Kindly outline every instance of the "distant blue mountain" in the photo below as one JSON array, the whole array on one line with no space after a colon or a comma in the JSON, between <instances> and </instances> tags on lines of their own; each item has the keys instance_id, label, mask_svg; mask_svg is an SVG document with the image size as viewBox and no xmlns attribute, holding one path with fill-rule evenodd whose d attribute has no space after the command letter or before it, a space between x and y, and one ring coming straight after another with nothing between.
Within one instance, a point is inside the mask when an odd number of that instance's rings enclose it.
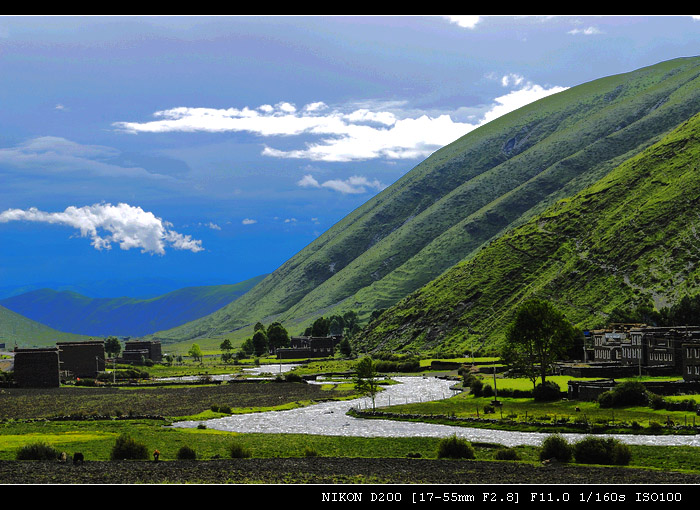
<instances>
[{"instance_id":1,"label":"distant blue mountain","mask_svg":"<svg viewBox=\"0 0 700 510\"><path fill-rule=\"evenodd\" d=\"M138 337L176 326L207 315L234 301L262 280L266 274L236 284L189 287L184 288L151 298L133 298L129 297L99 298L88 297L73 291L59 291L51 289L40 289L13 296L0 300L0 305L18 314L62 332L101 337L110 336L127 336Z\"/></svg>"}]
</instances>

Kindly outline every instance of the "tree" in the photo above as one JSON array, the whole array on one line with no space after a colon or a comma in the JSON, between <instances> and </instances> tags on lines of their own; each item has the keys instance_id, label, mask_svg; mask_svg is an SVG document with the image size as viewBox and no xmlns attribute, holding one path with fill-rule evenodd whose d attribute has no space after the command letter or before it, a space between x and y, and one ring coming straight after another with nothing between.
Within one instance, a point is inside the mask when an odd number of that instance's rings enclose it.
<instances>
[{"instance_id":1,"label":"tree","mask_svg":"<svg viewBox=\"0 0 700 510\"><path fill-rule=\"evenodd\" d=\"M233 357L231 353L233 347L229 339L225 339L220 345L220 349L222 350L222 361L225 363L229 363Z\"/></svg>"},{"instance_id":2,"label":"tree","mask_svg":"<svg viewBox=\"0 0 700 510\"><path fill-rule=\"evenodd\" d=\"M260 356L268 352L268 340L264 330L257 330L254 334L252 340L255 355Z\"/></svg>"},{"instance_id":3,"label":"tree","mask_svg":"<svg viewBox=\"0 0 700 510\"><path fill-rule=\"evenodd\" d=\"M371 397L373 410L375 409L375 396L379 390L378 375L376 364L374 362L371 357L364 357L356 364L356 372L354 378L355 389L363 395L367 395Z\"/></svg>"},{"instance_id":4,"label":"tree","mask_svg":"<svg viewBox=\"0 0 700 510\"><path fill-rule=\"evenodd\" d=\"M557 310L550 302L537 299L533 299L522 304L517 311L514 320L506 332L505 345L503 356L506 362L512 367L527 376L536 388L537 378L541 379L541 384L545 384L547 371L553 361L560 358L567 350L574 341L578 333L562 313Z\"/></svg>"},{"instance_id":5,"label":"tree","mask_svg":"<svg viewBox=\"0 0 700 510\"><path fill-rule=\"evenodd\" d=\"M241 351L247 356L251 356L255 351L255 349L252 338L247 338L243 343L241 346Z\"/></svg>"},{"instance_id":6,"label":"tree","mask_svg":"<svg viewBox=\"0 0 700 510\"><path fill-rule=\"evenodd\" d=\"M330 331L330 320L323 317L320 317L314 322L311 328L311 336L316 337L325 337L329 335Z\"/></svg>"},{"instance_id":7,"label":"tree","mask_svg":"<svg viewBox=\"0 0 700 510\"><path fill-rule=\"evenodd\" d=\"M350 343L347 338L343 338L341 341L339 345L339 350L342 355L346 357L350 357L352 353L352 349Z\"/></svg>"},{"instance_id":8,"label":"tree","mask_svg":"<svg viewBox=\"0 0 700 510\"><path fill-rule=\"evenodd\" d=\"M288 332L280 322L274 322L267 328L267 339L270 350L274 352L276 349L289 346L290 342L290 338Z\"/></svg>"},{"instance_id":9,"label":"tree","mask_svg":"<svg viewBox=\"0 0 700 510\"><path fill-rule=\"evenodd\" d=\"M199 345L195 343L194 342L188 352L188 355L194 359L196 361L201 361L203 356L203 354Z\"/></svg>"},{"instance_id":10,"label":"tree","mask_svg":"<svg viewBox=\"0 0 700 510\"><path fill-rule=\"evenodd\" d=\"M112 357L116 357L121 351L121 345L117 337L111 336L105 340L105 352Z\"/></svg>"}]
</instances>

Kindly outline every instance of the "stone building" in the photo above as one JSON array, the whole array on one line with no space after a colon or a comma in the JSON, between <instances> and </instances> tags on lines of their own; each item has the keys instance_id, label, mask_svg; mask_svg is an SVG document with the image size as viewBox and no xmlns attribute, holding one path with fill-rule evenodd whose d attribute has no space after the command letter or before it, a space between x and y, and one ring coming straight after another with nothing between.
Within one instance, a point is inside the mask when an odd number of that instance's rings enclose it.
<instances>
[{"instance_id":1,"label":"stone building","mask_svg":"<svg viewBox=\"0 0 700 510\"><path fill-rule=\"evenodd\" d=\"M162 360L162 352L161 343L158 341L144 341L130 340L125 343L125 346L121 357L122 361L129 363L140 363L144 360L150 360L156 363L160 363Z\"/></svg>"},{"instance_id":2,"label":"stone building","mask_svg":"<svg viewBox=\"0 0 700 510\"><path fill-rule=\"evenodd\" d=\"M334 356L336 347L342 339L342 336L313 337L309 336L295 336L290 339L290 348L281 348L277 350L278 358L283 359L308 358L321 358Z\"/></svg>"},{"instance_id":3,"label":"stone building","mask_svg":"<svg viewBox=\"0 0 700 510\"><path fill-rule=\"evenodd\" d=\"M65 371L76 377L96 377L97 374L105 370L105 353L103 340L91 340L93 341L59 342L56 344L59 350L60 371Z\"/></svg>"},{"instance_id":4,"label":"stone building","mask_svg":"<svg viewBox=\"0 0 700 510\"><path fill-rule=\"evenodd\" d=\"M25 388L39 388L60 387L60 375L59 350L56 346L51 348L19 349L14 350L14 379L17 386Z\"/></svg>"}]
</instances>

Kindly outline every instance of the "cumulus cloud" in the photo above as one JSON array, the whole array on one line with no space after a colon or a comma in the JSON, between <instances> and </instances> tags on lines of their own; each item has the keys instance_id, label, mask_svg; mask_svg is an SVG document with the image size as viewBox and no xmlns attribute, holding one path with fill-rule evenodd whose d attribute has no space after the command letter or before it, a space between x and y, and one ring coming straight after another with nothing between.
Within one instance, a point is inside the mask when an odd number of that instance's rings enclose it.
<instances>
[{"instance_id":1,"label":"cumulus cloud","mask_svg":"<svg viewBox=\"0 0 700 510\"><path fill-rule=\"evenodd\" d=\"M383 190L386 186L376 179L371 180L363 176L352 176L345 180L339 179L334 179L319 183L312 175L306 175L296 183L302 187L325 188L330 189L345 194L356 194L365 193L368 188L379 191Z\"/></svg>"},{"instance_id":2,"label":"cumulus cloud","mask_svg":"<svg viewBox=\"0 0 700 510\"><path fill-rule=\"evenodd\" d=\"M249 225L257 223L257 220L248 218L246 218L242 220L242 224L245 225Z\"/></svg>"},{"instance_id":3,"label":"cumulus cloud","mask_svg":"<svg viewBox=\"0 0 700 510\"><path fill-rule=\"evenodd\" d=\"M118 244L122 250L137 248L146 253L165 254L165 246L169 245L176 249L198 252L203 250L201 241L192 239L190 235L184 235L171 229L171 224L140 208L121 203L115 206L110 204L97 204L81 207L70 206L62 212L45 212L35 208L25 209L8 209L0 214L0 223L19 221L37 222L67 226L78 230L81 237L89 237L93 246L98 250L111 249L112 242Z\"/></svg>"},{"instance_id":4,"label":"cumulus cloud","mask_svg":"<svg viewBox=\"0 0 700 510\"><path fill-rule=\"evenodd\" d=\"M321 186L319 182L311 175L308 174L303 176L303 178L298 181L297 184L302 187L313 187L317 188Z\"/></svg>"},{"instance_id":5,"label":"cumulus cloud","mask_svg":"<svg viewBox=\"0 0 700 510\"><path fill-rule=\"evenodd\" d=\"M425 158L433 152L489 121L527 103L565 89L561 87L544 87L527 82L523 77L513 74L502 78L503 85L521 87L517 90L495 99L481 119L471 123L455 121L450 115L409 114L398 109L374 109L366 107L332 108L321 102L313 102L299 109L289 102L281 102L275 105L264 105L257 108L236 108L222 109L179 107L156 112L152 121L142 122L119 122L114 124L115 128L133 133L187 132L246 132L265 137L306 135L314 138L299 148L284 151L267 145L261 153L269 157L307 159L315 161L344 162L382 158L391 160ZM313 181L307 181L305 185L314 186Z\"/></svg>"},{"instance_id":6,"label":"cumulus cloud","mask_svg":"<svg viewBox=\"0 0 700 510\"><path fill-rule=\"evenodd\" d=\"M481 20L481 16L475 15L449 15L443 17L452 23L457 25L463 28L474 29Z\"/></svg>"}]
</instances>

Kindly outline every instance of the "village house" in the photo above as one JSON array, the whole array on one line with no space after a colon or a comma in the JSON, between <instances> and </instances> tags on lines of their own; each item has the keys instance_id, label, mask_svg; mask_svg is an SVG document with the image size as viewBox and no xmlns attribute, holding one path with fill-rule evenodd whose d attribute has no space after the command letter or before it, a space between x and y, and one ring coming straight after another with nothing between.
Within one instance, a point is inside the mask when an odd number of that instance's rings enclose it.
<instances>
[{"instance_id":1,"label":"village house","mask_svg":"<svg viewBox=\"0 0 700 510\"><path fill-rule=\"evenodd\" d=\"M277 355L279 359L316 358L333 357L335 352L335 349L342 339L340 334L335 336L318 337L306 336L293 336L290 340L290 348L277 348Z\"/></svg>"},{"instance_id":2,"label":"village house","mask_svg":"<svg viewBox=\"0 0 700 510\"><path fill-rule=\"evenodd\" d=\"M91 340L93 341L58 342L60 370L66 373L68 377L96 377L97 374L105 370L105 357L104 340Z\"/></svg>"},{"instance_id":3,"label":"village house","mask_svg":"<svg viewBox=\"0 0 700 510\"><path fill-rule=\"evenodd\" d=\"M162 360L162 352L161 343L158 341L144 341L130 340L125 342L125 346L121 356L121 361L126 363L139 364L149 360L153 361L155 363L160 363Z\"/></svg>"}]
</instances>

